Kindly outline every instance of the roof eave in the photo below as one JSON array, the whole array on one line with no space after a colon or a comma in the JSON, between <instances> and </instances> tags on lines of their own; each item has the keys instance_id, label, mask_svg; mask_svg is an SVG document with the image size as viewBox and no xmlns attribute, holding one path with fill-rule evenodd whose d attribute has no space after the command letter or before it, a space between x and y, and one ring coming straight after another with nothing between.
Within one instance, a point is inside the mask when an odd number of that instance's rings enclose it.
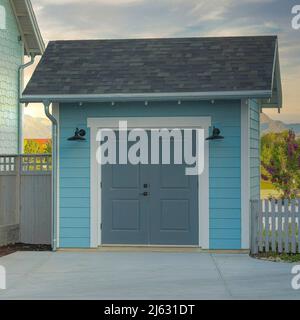
<instances>
[{"instance_id":1,"label":"roof eave","mask_svg":"<svg viewBox=\"0 0 300 320\"><path fill-rule=\"evenodd\" d=\"M26 9L26 17L29 21L32 29L32 33L28 34L24 33L24 28L20 19L25 16L19 12L17 4L14 0L10 0L11 5L17 22L20 33L24 42L24 55L42 55L45 50L45 45L39 28L33 8L30 0L24 0L24 4ZM33 38L36 44L34 47L30 46L27 38L31 36Z\"/></svg>"},{"instance_id":2,"label":"roof eave","mask_svg":"<svg viewBox=\"0 0 300 320\"><path fill-rule=\"evenodd\" d=\"M35 35L37 39L38 47L39 45L39 50L38 54L41 55L44 53L45 49L45 44L43 39L41 33L36 17L36 16L33 9L32 4L30 0L26 0L26 5L30 14L29 16L32 22L32 23L34 30Z\"/></svg>"},{"instance_id":3,"label":"roof eave","mask_svg":"<svg viewBox=\"0 0 300 320\"><path fill-rule=\"evenodd\" d=\"M227 91L223 92L219 91L215 92L171 93L150 93L128 94L85 94L41 95L23 95L21 99L21 103L29 103L58 102L62 103L64 102L68 103L77 102L105 102L148 101L177 101L181 100L188 101L204 100L243 99L247 98L266 99L271 98L273 92L269 90L259 90L257 91Z\"/></svg>"},{"instance_id":4,"label":"roof eave","mask_svg":"<svg viewBox=\"0 0 300 320\"><path fill-rule=\"evenodd\" d=\"M268 99L263 99L259 102L261 102L261 107L264 108L274 108L281 109L283 105L282 88L281 76L280 65L279 55L278 44L278 39L277 39L275 48L274 59L272 77L271 91L272 93L271 97Z\"/></svg>"}]
</instances>

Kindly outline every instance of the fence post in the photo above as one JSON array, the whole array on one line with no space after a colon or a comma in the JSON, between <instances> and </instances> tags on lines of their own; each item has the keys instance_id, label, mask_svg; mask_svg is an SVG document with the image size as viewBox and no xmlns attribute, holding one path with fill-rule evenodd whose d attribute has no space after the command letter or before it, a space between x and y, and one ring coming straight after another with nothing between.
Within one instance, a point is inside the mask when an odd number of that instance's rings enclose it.
<instances>
[{"instance_id":1,"label":"fence post","mask_svg":"<svg viewBox=\"0 0 300 320\"><path fill-rule=\"evenodd\" d=\"M251 200L251 253L253 254L257 254L258 252L258 243L257 239L258 229L258 225L259 207L259 200Z\"/></svg>"},{"instance_id":2,"label":"fence post","mask_svg":"<svg viewBox=\"0 0 300 320\"><path fill-rule=\"evenodd\" d=\"M18 154L15 158L15 165L16 183L16 208L17 222L20 226L21 208L21 195L20 191L21 187L21 156L19 155ZM20 237L20 230L19 232L19 239Z\"/></svg>"}]
</instances>

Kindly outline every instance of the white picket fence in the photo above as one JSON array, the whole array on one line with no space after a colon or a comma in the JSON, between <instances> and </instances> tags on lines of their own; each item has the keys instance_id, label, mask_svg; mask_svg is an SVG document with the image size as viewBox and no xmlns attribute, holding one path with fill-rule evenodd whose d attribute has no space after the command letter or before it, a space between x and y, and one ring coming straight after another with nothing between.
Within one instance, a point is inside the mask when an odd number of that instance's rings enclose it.
<instances>
[{"instance_id":1,"label":"white picket fence","mask_svg":"<svg viewBox=\"0 0 300 320\"><path fill-rule=\"evenodd\" d=\"M296 199L292 200L262 200L260 201L256 200L251 202L252 226L252 240L251 251L255 254L259 252L300 253L300 199Z\"/></svg>"}]
</instances>

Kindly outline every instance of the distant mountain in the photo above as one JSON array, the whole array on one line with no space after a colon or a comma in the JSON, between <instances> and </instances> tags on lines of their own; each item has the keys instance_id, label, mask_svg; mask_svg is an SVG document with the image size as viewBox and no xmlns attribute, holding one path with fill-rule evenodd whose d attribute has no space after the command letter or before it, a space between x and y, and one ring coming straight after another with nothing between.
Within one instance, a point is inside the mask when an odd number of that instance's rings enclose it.
<instances>
[{"instance_id":1,"label":"distant mountain","mask_svg":"<svg viewBox=\"0 0 300 320\"><path fill-rule=\"evenodd\" d=\"M300 136L300 123L298 124L287 124L281 121L277 121L272 119L268 116L266 114L262 113L261 116L261 134L270 133L268 132L273 132L277 133L281 132L285 130L290 130L290 129L294 130L297 136Z\"/></svg>"},{"instance_id":2,"label":"distant mountain","mask_svg":"<svg viewBox=\"0 0 300 320\"><path fill-rule=\"evenodd\" d=\"M42 118L32 117L28 115L24 115L24 138L27 139L47 139L51 138L51 125L50 121L46 118Z\"/></svg>"}]
</instances>

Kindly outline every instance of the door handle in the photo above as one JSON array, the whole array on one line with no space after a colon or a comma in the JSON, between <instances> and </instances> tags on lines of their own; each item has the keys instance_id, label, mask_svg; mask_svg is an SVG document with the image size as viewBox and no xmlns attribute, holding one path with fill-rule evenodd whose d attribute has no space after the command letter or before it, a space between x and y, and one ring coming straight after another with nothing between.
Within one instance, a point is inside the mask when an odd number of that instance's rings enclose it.
<instances>
[{"instance_id":1,"label":"door handle","mask_svg":"<svg viewBox=\"0 0 300 320\"><path fill-rule=\"evenodd\" d=\"M140 193L140 195L145 196L145 197L149 195L149 193L147 192L142 192L144 193Z\"/></svg>"}]
</instances>

